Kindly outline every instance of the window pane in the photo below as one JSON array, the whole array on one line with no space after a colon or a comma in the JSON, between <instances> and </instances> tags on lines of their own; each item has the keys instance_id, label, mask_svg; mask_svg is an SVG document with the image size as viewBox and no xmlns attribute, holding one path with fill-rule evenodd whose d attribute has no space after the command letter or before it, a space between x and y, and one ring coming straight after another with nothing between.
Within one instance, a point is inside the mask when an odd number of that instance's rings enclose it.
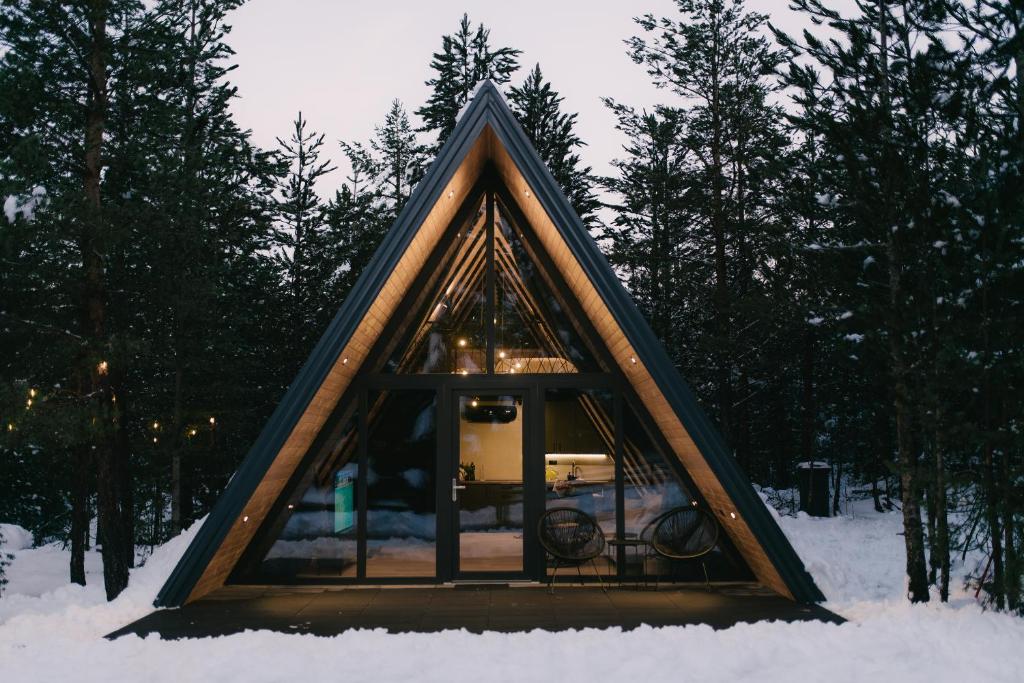
<instances>
[{"instance_id":1,"label":"window pane","mask_svg":"<svg viewBox=\"0 0 1024 683\"><path fill-rule=\"evenodd\" d=\"M659 519L674 508L698 505L699 501L679 478L667 459L676 455L663 453L650 436L638 414L627 404L624 410L624 483L625 537L649 540ZM754 577L725 536L724 530L720 530L718 543L714 550L702 558L711 580L749 580ZM659 557L653 557L647 561L646 570L649 575L658 575L669 580L704 581L701 561L672 561ZM628 553L624 558L627 563L635 561ZM626 573L634 573L636 568L629 566Z\"/></svg>"},{"instance_id":2,"label":"window pane","mask_svg":"<svg viewBox=\"0 0 1024 683\"><path fill-rule=\"evenodd\" d=\"M611 392L601 390L584 390L552 389L545 392L545 450L546 508L567 507L578 509L596 519L606 537L614 537L616 524L615 509L614 427ZM614 565L606 550L606 555L598 559L598 570L605 574L614 573Z\"/></svg>"},{"instance_id":3,"label":"window pane","mask_svg":"<svg viewBox=\"0 0 1024 683\"><path fill-rule=\"evenodd\" d=\"M486 354L487 330L485 326L486 293L486 238L485 209L482 200L469 220L459 231L430 285L431 291L421 304L414 320L415 330L394 353L384 368L384 372L413 373L450 373L473 374L486 372Z\"/></svg>"},{"instance_id":4,"label":"window pane","mask_svg":"<svg viewBox=\"0 0 1024 683\"><path fill-rule=\"evenodd\" d=\"M369 435L367 446L367 547L366 572L368 577L433 577L436 573L436 405L434 391L385 391L370 397L368 421Z\"/></svg>"},{"instance_id":5,"label":"window pane","mask_svg":"<svg viewBox=\"0 0 1024 683\"><path fill-rule=\"evenodd\" d=\"M356 578L358 512L357 458L357 420L352 416L334 429L331 436L277 516L262 527L253 542L255 548L269 547L247 573L250 578L259 580L306 579L335 577Z\"/></svg>"},{"instance_id":6,"label":"window pane","mask_svg":"<svg viewBox=\"0 0 1024 683\"><path fill-rule=\"evenodd\" d=\"M495 208L495 373L569 373L600 370L591 353L580 337L561 301L555 294L528 249L518 226L513 224L509 213L499 200Z\"/></svg>"}]
</instances>

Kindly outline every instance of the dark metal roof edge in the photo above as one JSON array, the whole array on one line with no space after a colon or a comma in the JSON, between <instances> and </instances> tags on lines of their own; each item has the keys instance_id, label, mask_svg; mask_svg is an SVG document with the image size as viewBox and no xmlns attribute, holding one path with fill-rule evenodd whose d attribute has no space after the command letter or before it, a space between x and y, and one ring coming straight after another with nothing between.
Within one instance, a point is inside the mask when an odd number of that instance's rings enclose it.
<instances>
[{"instance_id":1,"label":"dark metal roof edge","mask_svg":"<svg viewBox=\"0 0 1024 683\"><path fill-rule=\"evenodd\" d=\"M723 438L699 404L689 386L681 376L599 248L563 194L502 97L498 94L488 109L492 128L523 174L540 203L554 220L556 226L632 345L710 466L733 500L737 510L759 540L795 599L802 602L817 602L825 599L793 548L727 447Z\"/></svg>"},{"instance_id":2,"label":"dark metal roof edge","mask_svg":"<svg viewBox=\"0 0 1024 683\"><path fill-rule=\"evenodd\" d=\"M490 98L478 96L465 110L454 130L385 237L378 249L279 403L197 534L157 595L154 605L165 607L179 606L183 604L270 466L362 319L457 168L482 132L486 123L485 104ZM481 94L488 93L487 87L488 83L481 87Z\"/></svg>"}]
</instances>

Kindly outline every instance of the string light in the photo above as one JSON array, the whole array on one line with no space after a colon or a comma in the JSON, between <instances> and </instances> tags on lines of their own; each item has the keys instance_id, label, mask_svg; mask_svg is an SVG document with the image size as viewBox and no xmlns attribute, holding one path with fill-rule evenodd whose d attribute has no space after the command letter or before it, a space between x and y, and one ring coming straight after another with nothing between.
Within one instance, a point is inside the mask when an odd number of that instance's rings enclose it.
<instances>
[{"instance_id":1,"label":"string light","mask_svg":"<svg viewBox=\"0 0 1024 683\"><path fill-rule=\"evenodd\" d=\"M33 400L31 398L29 399L28 399L26 403L26 407L27 409L31 408L32 404L33 404Z\"/></svg>"},{"instance_id":2,"label":"string light","mask_svg":"<svg viewBox=\"0 0 1024 683\"><path fill-rule=\"evenodd\" d=\"M506 357L506 353L504 351L500 351L498 355L499 355L499 358L503 359Z\"/></svg>"},{"instance_id":3,"label":"string light","mask_svg":"<svg viewBox=\"0 0 1024 683\"><path fill-rule=\"evenodd\" d=\"M473 407L477 407L478 405L478 401L475 399L473 399L470 404Z\"/></svg>"},{"instance_id":4,"label":"string light","mask_svg":"<svg viewBox=\"0 0 1024 683\"><path fill-rule=\"evenodd\" d=\"M448 194L448 198L450 199L453 198L454 194L454 190L449 190Z\"/></svg>"},{"instance_id":5,"label":"string light","mask_svg":"<svg viewBox=\"0 0 1024 683\"><path fill-rule=\"evenodd\" d=\"M466 376L464 375L469 375L468 370L464 369L462 370L461 370L460 374Z\"/></svg>"},{"instance_id":6,"label":"string light","mask_svg":"<svg viewBox=\"0 0 1024 683\"><path fill-rule=\"evenodd\" d=\"M11 422L9 422L7 426L7 431L11 432L14 431L15 427L15 425Z\"/></svg>"},{"instance_id":7,"label":"string light","mask_svg":"<svg viewBox=\"0 0 1024 683\"><path fill-rule=\"evenodd\" d=\"M209 419L209 422L211 426L215 425L215 419L212 415Z\"/></svg>"},{"instance_id":8,"label":"string light","mask_svg":"<svg viewBox=\"0 0 1024 683\"><path fill-rule=\"evenodd\" d=\"M630 359L631 362L634 366L637 362L637 360L636 358L631 356Z\"/></svg>"},{"instance_id":9,"label":"string light","mask_svg":"<svg viewBox=\"0 0 1024 683\"><path fill-rule=\"evenodd\" d=\"M730 516L732 519L736 519L736 515L735 512L730 512Z\"/></svg>"},{"instance_id":10,"label":"string light","mask_svg":"<svg viewBox=\"0 0 1024 683\"><path fill-rule=\"evenodd\" d=\"M244 515L242 519L243 523L247 523L249 519L249 517L248 515Z\"/></svg>"},{"instance_id":11,"label":"string light","mask_svg":"<svg viewBox=\"0 0 1024 683\"><path fill-rule=\"evenodd\" d=\"M459 347L465 347L467 344L467 340L463 338L457 341Z\"/></svg>"},{"instance_id":12,"label":"string light","mask_svg":"<svg viewBox=\"0 0 1024 683\"><path fill-rule=\"evenodd\" d=\"M109 367L107 361L101 360L97 366L97 371L99 375L104 375L108 374Z\"/></svg>"},{"instance_id":13,"label":"string light","mask_svg":"<svg viewBox=\"0 0 1024 683\"><path fill-rule=\"evenodd\" d=\"M154 420L153 424L152 422L152 428L155 430L159 429L159 425L158 421L157 421Z\"/></svg>"},{"instance_id":14,"label":"string light","mask_svg":"<svg viewBox=\"0 0 1024 683\"><path fill-rule=\"evenodd\" d=\"M190 437L194 437L197 433L197 429L193 428L189 430L188 434Z\"/></svg>"},{"instance_id":15,"label":"string light","mask_svg":"<svg viewBox=\"0 0 1024 683\"><path fill-rule=\"evenodd\" d=\"M29 393L30 398L35 398L37 392L35 388L30 388Z\"/></svg>"},{"instance_id":16,"label":"string light","mask_svg":"<svg viewBox=\"0 0 1024 683\"><path fill-rule=\"evenodd\" d=\"M347 365L349 361L350 360L346 357L347 358L343 358L343 365Z\"/></svg>"}]
</instances>

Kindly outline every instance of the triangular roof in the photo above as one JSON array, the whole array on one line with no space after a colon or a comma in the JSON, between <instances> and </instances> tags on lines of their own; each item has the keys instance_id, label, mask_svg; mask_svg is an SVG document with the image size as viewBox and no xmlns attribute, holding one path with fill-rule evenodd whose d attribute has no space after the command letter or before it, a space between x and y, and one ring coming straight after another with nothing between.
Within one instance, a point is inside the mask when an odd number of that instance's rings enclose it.
<instances>
[{"instance_id":1,"label":"triangular roof","mask_svg":"<svg viewBox=\"0 0 1024 683\"><path fill-rule=\"evenodd\" d=\"M485 80L461 114L459 122L269 420L240 467L157 597L158 606L179 606L223 585L258 527L357 371L439 238L487 165L493 166L520 206L545 248L643 404L758 580L781 594L806 603L824 599L794 551L615 274L531 144L495 85Z\"/></svg>"}]
</instances>

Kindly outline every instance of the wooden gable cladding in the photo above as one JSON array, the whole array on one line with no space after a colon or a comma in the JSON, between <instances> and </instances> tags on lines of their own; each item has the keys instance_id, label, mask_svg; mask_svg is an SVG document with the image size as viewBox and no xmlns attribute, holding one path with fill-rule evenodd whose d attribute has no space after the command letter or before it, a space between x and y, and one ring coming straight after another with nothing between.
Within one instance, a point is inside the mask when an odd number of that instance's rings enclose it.
<instances>
[{"instance_id":1,"label":"wooden gable cladding","mask_svg":"<svg viewBox=\"0 0 1024 683\"><path fill-rule=\"evenodd\" d=\"M193 601L224 585L250 541L351 382L393 313L405 297L428 257L470 192L490 154L493 135L481 134L469 150L414 235L412 240L334 363L262 479L229 530L189 594L187 601Z\"/></svg>"},{"instance_id":2,"label":"wooden gable cladding","mask_svg":"<svg viewBox=\"0 0 1024 683\"><path fill-rule=\"evenodd\" d=\"M752 530L736 509L731 498L648 371L603 299L544 208L503 145L488 127L487 134L495 138L490 144L492 162L535 233L623 373L627 377L640 399L707 502L719 519L721 525L761 583L792 599L793 594Z\"/></svg>"}]
</instances>

